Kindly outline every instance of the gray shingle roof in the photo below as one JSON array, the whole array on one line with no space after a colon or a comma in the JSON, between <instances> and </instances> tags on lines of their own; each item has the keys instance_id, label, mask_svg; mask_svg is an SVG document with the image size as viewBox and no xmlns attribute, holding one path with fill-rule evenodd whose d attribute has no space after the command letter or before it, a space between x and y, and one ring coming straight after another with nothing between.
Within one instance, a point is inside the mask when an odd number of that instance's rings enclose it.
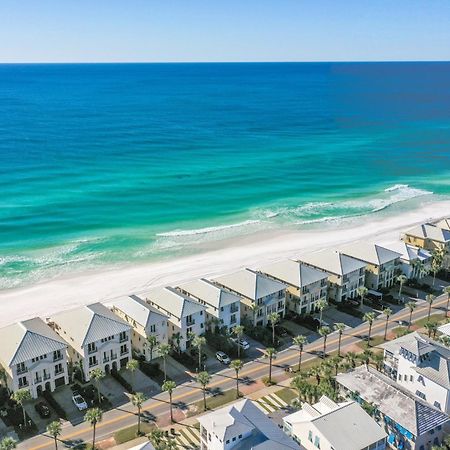
<instances>
[{"instance_id":1,"label":"gray shingle roof","mask_svg":"<svg viewBox=\"0 0 450 450\"><path fill-rule=\"evenodd\" d=\"M325 249L305 255L298 259L309 265L316 267L330 273L342 276L366 267L366 263L334 250L328 249Z\"/></svg>"},{"instance_id":2,"label":"gray shingle roof","mask_svg":"<svg viewBox=\"0 0 450 450\"><path fill-rule=\"evenodd\" d=\"M121 311L137 323L142 325L145 329L150 322L150 318L156 316L161 319L167 318L167 316L162 312L153 307L139 297L135 295L131 295L113 301L112 305Z\"/></svg>"},{"instance_id":3,"label":"gray shingle roof","mask_svg":"<svg viewBox=\"0 0 450 450\"><path fill-rule=\"evenodd\" d=\"M379 245L363 241L359 241L347 244L340 247L341 252L347 255L372 264L379 266L398 259L401 255L400 253L389 249Z\"/></svg>"}]
</instances>

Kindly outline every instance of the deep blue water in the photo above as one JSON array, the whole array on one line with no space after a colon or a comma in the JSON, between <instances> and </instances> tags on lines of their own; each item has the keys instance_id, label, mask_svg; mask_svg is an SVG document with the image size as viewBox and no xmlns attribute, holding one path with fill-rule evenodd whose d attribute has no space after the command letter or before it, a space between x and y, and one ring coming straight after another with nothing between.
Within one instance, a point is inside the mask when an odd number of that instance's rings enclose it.
<instances>
[{"instance_id":1,"label":"deep blue water","mask_svg":"<svg viewBox=\"0 0 450 450\"><path fill-rule=\"evenodd\" d=\"M392 213L450 195L450 63L265 63L257 64L178 64L0 65L0 288L11 287L90 267L134 262L197 251L198 246L241 234L282 227L338 226L342 220Z\"/></svg>"}]
</instances>

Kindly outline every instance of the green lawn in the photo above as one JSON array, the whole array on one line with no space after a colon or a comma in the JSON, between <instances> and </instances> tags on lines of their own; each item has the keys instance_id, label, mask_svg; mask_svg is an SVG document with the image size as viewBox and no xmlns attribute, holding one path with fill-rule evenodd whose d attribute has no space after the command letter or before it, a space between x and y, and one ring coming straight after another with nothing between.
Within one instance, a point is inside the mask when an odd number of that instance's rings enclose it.
<instances>
[{"instance_id":1,"label":"green lawn","mask_svg":"<svg viewBox=\"0 0 450 450\"><path fill-rule=\"evenodd\" d=\"M432 314L430 317L430 322L433 322L438 323L445 320L445 314L441 313L437 313L439 314ZM413 322L414 325L420 328L425 326L425 325L428 321L427 317L426 317L419 320Z\"/></svg>"},{"instance_id":2,"label":"green lawn","mask_svg":"<svg viewBox=\"0 0 450 450\"><path fill-rule=\"evenodd\" d=\"M357 343L357 346L363 350L367 348L373 349L372 348L384 343L385 341L383 337L383 336L376 335L376 336L371 337L370 344L371 344L369 348L366 340L362 340Z\"/></svg>"},{"instance_id":3,"label":"green lawn","mask_svg":"<svg viewBox=\"0 0 450 450\"><path fill-rule=\"evenodd\" d=\"M214 409L236 400L236 389L231 389L222 392L222 393L213 397L211 396L206 398L207 408L208 410ZM192 411L188 413L188 416L196 415L204 411L204 407L203 400L191 404Z\"/></svg>"},{"instance_id":4,"label":"green lawn","mask_svg":"<svg viewBox=\"0 0 450 450\"><path fill-rule=\"evenodd\" d=\"M137 424L130 427L124 428L115 432L114 437L116 444L121 444L127 442L136 438L137 432ZM144 434L150 433L154 429L154 425L146 423L141 423L141 432L146 433Z\"/></svg>"},{"instance_id":5,"label":"green lawn","mask_svg":"<svg viewBox=\"0 0 450 450\"><path fill-rule=\"evenodd\" d=\"M293 399L297 397L297 393L293 389L289 388L284 388L275 392L275 394L288 404L290 404Z\"/></svg>"}]
</instances>

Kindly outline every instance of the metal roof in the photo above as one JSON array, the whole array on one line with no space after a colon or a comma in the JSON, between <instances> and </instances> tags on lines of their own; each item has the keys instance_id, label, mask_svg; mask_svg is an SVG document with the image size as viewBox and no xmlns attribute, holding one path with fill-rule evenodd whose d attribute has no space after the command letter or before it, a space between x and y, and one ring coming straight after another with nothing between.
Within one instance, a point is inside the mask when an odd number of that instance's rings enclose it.
<instances>
[{"instance_id":1,"label":"metal roof","mask_svg":"<svg viewBox=\"0 0 450 450\"><path fill-rule=\"evenodd\" d=\"M154 320L167 319L167 315L153 307L142 299L135 295L126 296L112 302L112 306L118 309L137 323L141 325L145 328L149 325L154 323Z\"/></svg>"},{"instance_id":2,"label":"metal roof","mask_svg":"<svg viewBox=\"0 0 450 450\"><path fill-rule=\"evenodd\" d=\"M377 266L391 262L401 257L401 253L389 249L376 244L363 241L358 241L341 246L339 250L345 254L352 257Z\"/></svg>"},{"instance_id":3,"label":"metal roof","mask_svg":"<svg viewBox=\"0 0 450 450\"><path fill-rule=\"evenodd\" d=\"M450 231L446 229L439 228L439 227L429 223L427 223L415 227L405 232L406 235L410 235L416 237L433 240L438 242L445 243L450 242Z\"/></svg>"},{"instance_id":4,"label":"metal roof","mask_svg":"<svg viewBox=\"0 0 450 450\"><path fill-rule=\"evenodd\" d=\"M346 275L352 272L362 269L366 267L366 263L335 250L327 249L322 250L304 255L299 260L307 264L318 268L327 272L341 276Z\"/></svg>"},{"instance_id":5,"label":"metal roof","mask_svg":"<svg viewBox=\"0 0 450 450\"><path fill-rule=\"evenodd\" d=\"M423 261L428 260L432 256L430 252L426 250L401 241L387 245L392 250L401 253L401 259L405 261L409 262L417 260Z\"/></svg>"},{"instance_id":6,"label":"metal roof","mask_svg":"<svg viewBox=\"0 0 450 450\"><path fill-rule=\"evenodd\" d=\"M436 223L436 226L443 229L448 230L450 231L450 218L446 218L441 220Z\"/></svg>"}]
</instances>

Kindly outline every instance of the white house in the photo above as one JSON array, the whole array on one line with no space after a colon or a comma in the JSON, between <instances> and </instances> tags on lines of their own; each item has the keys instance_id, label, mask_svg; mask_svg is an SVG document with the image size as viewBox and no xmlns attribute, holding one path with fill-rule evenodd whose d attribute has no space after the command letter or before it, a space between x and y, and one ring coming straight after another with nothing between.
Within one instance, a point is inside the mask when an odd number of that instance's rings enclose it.
<instances>
[{"instance_id":1,"label":"white house","mask_svg":"<svg viewBox=\"0 0 450 450\"><path fill-rule=\"evenodd\" d=\"M23 388L29 389L33 398L37 398L39 394L45 390L53 391L57 387L68 383L67 344L39 317L16 323L0 329L0 364L6 372L7 386L13 392Z\"/></svg>"},{"instance_id":2,"label":"white house","mask_svg":"<svg viewBox=\"0 0 450 450\"><path fill-rule=\"evenodd\" d=\"M385 450L387 435L374 419L368 415L356 401L349 401L338 403L323 395L318 402L312 405L305 402L300 410L284 417L284 431L300 444L308 450Z\"/></svg>"},{"instance_id":3,"label":"white house","mask_svg":"<svg viewBox=\"0 0 450 450\"><path fill-rule=\"evenodd\" d=\"M322 271L298 261L290 260L284 260L261 267L260 271L270 277L287 285L286 297L288 309L299 314L303 314L313 312L316 308L317 301L327 299L328 281L328 274Z\"/></svg>"},{"instance_id":4,"label":"white house","mask_svg":"<svg viewBox=\"0 0 450 450\"><path fill-rule=\"evenodd\" d=\"M213 281L241 297L241 318L246 318L251 321L256 326L265 326L268 322L268 316L272 313L277 313L282 317L285 311L286 285L270 278L256 271L246 268L246 269L216 278Z\"/></svg>"},{"instance_id":5,"label":"white house","mask_svg":"<svg viewBox=\"0 0 450 450\"><path fill-rule=\"evenodd\" d=\"M316 252L310 253L301 257L300 261L310 266L314 267L327 273L329 282L328 297L336 302L339 302L358 297L357 289L364 285L365 277L366 263L335 250L324 249Z\"/></svg>"},{"instance_id":6,"label":"white house","mask_svg":"<svg viewBox=\"0 0 450 450\"><path fill-rule=\"evenodd\" d=\"M384 362L385 372L399 384L406 389L440 410L450 414L450 349L418 333L414 332L401 337L392 341L387 342L381 346L384 350Z\"/></svg>"},{"instance_id":7,"label":"white house","mask_svg":"<svg viewBox=\"0 0 450 450\"><path fill-rule=\"evenodd\" d=\"M131 295L114 300L111 308L113 312L128 323L133 328L132 332L131 341L132 348L136 353L144 356L148 362L159 356L156 346L152 348L149 346L148 337L155 336L158 344L168 344L168 317L162 312L153 307L136 295Z\"/></svg>"},{"instance_id":8,"label":"white house","mask_svg":"<svg viewBox=\"0 0 450 450\"><path fill-rule=\"evenodd\" d=\"M183 294L188 295L206 307L207 320L206 323L207 328L214 328L216 325L230 329L240 324L240 297L224 288L208 280L201 278L178 286L178 288Z\"/></svg>"},{"instance_id":9,"label":"white house","mask_svg":"<svg viewBox=\"0 0 450 450\"><path fill-rule=\"evenodd\" d=\"M192 335L202 335L205 331L206 310L205 306L196 301L172 287L164 287L151 290L144 295L147 302L168 317L169 324L168 329L168 336L169 340L174 346L179 347L180 351L184 351L189 347Z\"/></svg>"},{"instance_id":10,"label":"white house","mask_svg":"<svg viewBox=\"0 0 450 450\"><path fill-rule=\"evenodd\" d=\"M302 448L289 437L280 429L250 400L244 399L210 413L201 416L198 420L200 424L200 446L201 450L229 450L233 449L240 450L299 450Z\"/></svg>"},{"instance_id":11,"label":"white house","mask_svg":"<svg viewBox=\"0 0 450 450\"><path fill-rule=\"evenodd\" d=\"M401 254L400 259L402 273L409 279L419 279L426 275L430 271L432 256L430 252L424 249L402 241L387 245L390 249Z\"/></svg>"},{"instance_id":12,"label":"white house","mask_svg":"<svg viewBox=\"0 0 450 450\"><path fill-rule=\"evenodd\" d=\"M363 241L358 241L343 245L340 249L341 253L361 261L366 264L365 281L366 288L377 290L391 287L395 282L397 271L400 271L400 253L379 245Z\"/></svg>"},{"instance_id":13,"label":"white house","mask_svg":"<svg viewBox=\"0 0 450 450\"><path fill-rule=\"evenodd\" d=\"M90 380L90 372L94 369L99 368L106 373L123 368L131 358L131 337L132 327L115 314L104 305L100 303L94 303L74 309L62 312L52 316L49 323L52 327L68 344L69 360L81 369L86 380Z\"/></svg>"}]
</instances>

